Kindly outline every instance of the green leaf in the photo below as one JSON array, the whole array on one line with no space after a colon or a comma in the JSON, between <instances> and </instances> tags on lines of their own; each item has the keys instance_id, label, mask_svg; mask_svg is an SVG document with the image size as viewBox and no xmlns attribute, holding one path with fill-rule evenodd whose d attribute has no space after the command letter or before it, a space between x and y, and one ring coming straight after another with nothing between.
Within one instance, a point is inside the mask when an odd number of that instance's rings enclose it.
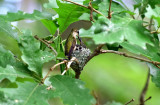
<instances>
[{"instance_id":1,"label":"green leaf","mask_svg":"<svg viewBox=\"0 0 160 105\"><path fill-rule=\"evenodd\" d=\"M5 49L1 46L0 47L0 66L4 67L4 68L8 65L14 65L16 63L16 59L15 59L13 54L9 51Z\"/></svg>"},{"instance_id":2,"label":"green leaf","mask_svg":"<svg viewBox=\"0 0 160 105\"><path fill-rule=\"evenodd\" d=\"M88 31L82 30L83 32L81 34L82 38L83 36L85 37L87 33L87 36L93 38L95 44L102 44L106 43L110 44L117 43L121 43L125 40L126 40L132 44L134 44L144 48L145 46L146 48L146 43L151 44L153 44L150 37L150 34L147 29L145 29L142 24L144 22L139 20L134 20L130 18L127 18L113 17L113 20L111 21L103 17L99 17L98 21L94 23L92 27ZM95 31L98 27L100 31L96 32L96 34L95 35Z\"/></svg>"},{"instance_id":3,"label":"green leaf","mask_svg":"<svg viewBox=\"0 0 160 105\"><path fill-rule=\"evenodd\" d=\"M85 12L88 11L86 8L83 8L79 6L73 4L63 3L62 3L58 0L57 1L57 6L58 4L59 8L54 8L54 10L58 13L59 17L57 20L58 20L59 28L61 33L63 33L70 24L79 20L78 18Z\"/></svg>"},{"instance_id":4,"label":"green leaf","mask_svg":"<svg viewBox=\"0 0 160 105\"><path fill-rule=\"evenodd\" d=\"M15 70L13 66L8 65L6 68L0 67L0 81L4 79L4 78L8 78L11 82L14 82L15 81L17 77L26 78L31 78L27 73L21 72L17 70Z\"/></svg>"},{"instance_id":5,"label":"green leaf","mask_svg":"<svg viewBox=\"0 0 160 105\"><path fill-rule=\"evenodd\" d=\"M0 91L3 91L4 92L4 96L2 93L3 96L3 100L0 98L0 102L2 102L6 104L7 105L18 105L16 104L21 105L49 105L48 100L54 96L52 88L51 90L46 90L47 86L41 85L38 83L34 83L26 82L24 83L16 83L18 84L18 88L1 88ZM4 98L8 100L2 101L5 99Z\"/></svg>"},{"instance_id":6,"label":"green leaf","mask_svg":"<svg viewBox=\"0 0 160 105\"><path fill-rule=\"evenodd\" d=\"M155 6L160 4L160 1L158 0L145 0L142 2L146 3L144 2L148 2L149 5L153 8L155 8Z\"/></svg>"},{"instance_id":7,"label":"green leaf","mask_svg":"<svg viewBox=\"0 0 160 105\"><path fill-rule=\"evenodd\" d=\"M12 22L13 21L17 21L27 19L36 20L47 19L51 20L52 18L52 14L47 13L45 12L41 12L37 10L33 10L35 11L31 14L27 13L22 12L24 11L19 11L15 13L8 13L5 15L0 15L0 18L3 18L4 20Z\"/></svg>"},{"instance_id":8,"label":"green leaf","mask_svg":"<svg viewBox=\"0 0 160 105\"><path fill-rule=\"evenodd\" d=\"M44 19L40 21L43 23L43 24L49 31L52 35L54 35L57 29L56 22L55 24L52 20Z\"/></svg>"},{"instance_id":9,"label":"green leaf","mask_svg":"<svg viewBox=\"0 0 160 105\"><path fill-rule=\"evenodd\" d=\"M143 48L139 46L132 44L131 44L127 42L123 42L122 44L121 42L121 46L123 46L123 48L124 48L131 52L136 54L145 56L150 59L154 61L159 61L160 63L160 59L158 58L160 58L159 54L160 52L159 47L152 46L147 44L146 47L147 48Z\"/></svg>"},{"instance_id":10,"label":"green leaf","mask_svg":"<svg viewBox=\"0 0 160 105\"><path fill-rule=\"evenodd\" d=\"M160 88L160 69L156 67L152 64L147 63L147 64L150 69L150 73L152 77L152 81L154 82L156 86Z\"/></svg>"},{"instance_id":11,"label":"green leaf","mask_svg":"<svg viewBox=\"0 0 160 105\"><path fill-rule=\"evenodd\" d=\"M56 94L57 92L57 97L60 97L63 101L64 104L73 105L90 105L94 104L95 100L94 99L90 94L89 90L83 85L85 85L82 81L66 76L56 75L58 76L54 76L50 78L50 81L52 85L55 89Z\"/></svg>"},{"instance_id":12,"label":"green leaf","mask_svg":"<svg viewBox=\"0 0 160 105\"><path fill-rule=\"evenodd\" d=\"M99 4L98 3L99 9L98 10L104 14L106 16L108 16L108 12L106 11L109 11L109 7L110 1L108 0L104 0L104 1ZM119 13L123 11L125 11L125 10L122 6L117 3L113 1L112 3L111 10L112 12L113 10L113 14L111 15L117 14L115 15L119 15L116 13Z\"/></svg>"},{"instance_id":13,"label":"green leaf","mask_svg":"<svg viewBox=\"0 0 160 105\"><path fill-rule=\"evenodd\" d=\"M11 24L12 23L7 22L7 21L0 17L0 34L4 34L9 36L17 40L18 40L18 34L14 31L13 30Z\"/></svg>"},{"instance_id":14,"label":"green leaf","mask_svg":"<svg viewBox=\"0 0 160 105\"><path fill-rule=\"evenodd\" d=\"M28 31L24 32L24 35L21 36L20 39L19 45L22 52L22 57L21 57L23 61L27 64L28 64L28 69L35 72L41 77L42 75L42 68L44 63L50 61L50 60L54 60L55 57L54 56L51 52L45 51L40 50L40 43L34 39L30 32Z\"/></svg>"},{"instance_id":15,"label":"green leaf","mask_svg":"<svg viewBox=\"0 0 160 105\"><path fill-rule=\"evenodd\" d=\"M58 6L56 0L49 0L49 2L44 4L43 6L46 8L58 8Z\"/></svg>"},{"instance_id":16,"label":"green leaf","mask_svg":"<svg viewBox=\"0 0 160 105\"><path fill-rule=\"evenodd\" d=\"M147 10L146 8L147 12L145 14L146 17L155 19L158 23L159 27L160 25L160 10L159 12L160 8L160 7L156 6L155 5L155 9L152 9L151 6L148 6Z\"/></svg>"},{"instance_id":17,"label":"green leaf","mask_svg":"<svg viewBox=\"0 0 160 105\"><path fill-rule=\"evenodd\" d=\"M138 0L140 1L136 0L137 1L138 1L136 5L135 3L135 9L138 8L139 9L139 13L142 17L143 19L144 17L144 13L146 12L146 8L148 7L149 4L152 8L155 8L155 6L160 4L160 1L158 0Z\"/></svg>"},{"instance_id":18,"label":"green leaf","mask_svg":"<svg viewBox=\"0 0 160 105\"><path fill-rule=\"evenodd\" d=\"M16 76L17 77L25 78L29 78L33 79L34 75L35 77L36 75L28 70L26 65L22 63L22 62L18 60L19 59L13 56L15 55L11 54L13 53L5 49L1 46L0 47L0 74L1 72L0 76L1 74L0 78L2 79L1 75L2 76L4 77L2 78L14 78L14 79L10 79L11 81L15 81ZM34 78L37 79L39 78Z\"/></svg>"}]
</instances>

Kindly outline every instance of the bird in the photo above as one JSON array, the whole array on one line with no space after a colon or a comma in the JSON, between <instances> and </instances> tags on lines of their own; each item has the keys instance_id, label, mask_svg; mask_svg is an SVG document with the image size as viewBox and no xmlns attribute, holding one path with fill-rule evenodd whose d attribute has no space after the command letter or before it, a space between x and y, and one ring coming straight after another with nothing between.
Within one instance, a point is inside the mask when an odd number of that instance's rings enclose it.
<instances>
[{"instance_id":1,"label":"bird","mask_svg":"<svg viewBox=\"0 0 160 105\"><path fill-rule=\"evenodd\" d=\"M71 32L68 37L65 44L65 56L67 56L70 61L71 57L71 56L73 52L76 48L77 44L77 39L76 39L77 37L80 42L80 46L86 47L85 46L80 37L79 36L79 30L75 28L74 27L71 31Z\"/></svg>"},{"instance_id":2,"label":"bird","mask_svg":"<svg viewBox=\"0 0 160 105\"><path fill-rule=\"evenodd\" d=\"M72 62L70 67L75 71L75 78L77 78L78 79L80 75L82 70L83 70L83 68L85 65L91 53L90 49L86 48L85 44L84 44L79 36L79 30L74 28L71 31L71 32L68 37L65 44L65 54L68 58L68 60L71 60L72 57L75 57L76 58L78 62L74 61ZM76 42L79 40L80 44L80 45ZM78 39L76 39L77 37Z\"/></svg>"}]
</instances>

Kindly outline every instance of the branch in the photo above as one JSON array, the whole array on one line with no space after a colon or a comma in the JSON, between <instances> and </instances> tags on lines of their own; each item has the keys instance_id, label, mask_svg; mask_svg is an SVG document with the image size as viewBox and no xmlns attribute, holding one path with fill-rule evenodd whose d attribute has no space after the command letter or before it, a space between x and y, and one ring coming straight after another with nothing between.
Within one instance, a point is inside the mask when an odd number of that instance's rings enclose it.
<instances>
[{"instance_id":1,"label":"branch","mask_svg":"<svg viewBox=\"0 0 160 105\"><path fill-rule=\"evenodd\" d=\"M90 9L90 7L88 6L82 5L72 1L68 0L63 0L74 4L85 8ZM107 18L105 15L104 15L99 11L93 8L92 8L94 12L95 12Z\"/></svg>"},{"instance_id":2,"label":"branch","mask_svg":"<svg viewBox=\"0 0 160 105\"><path fill-rule=\"evenodd\" d=\"M104 44L100 44L102 45L99 45L89 57L86 63L90 60L95 56L99 55L101 52L100 53L101 48L105 45Z\"/></svg>"},{"instance_id":3,"label":"branch","mask_svg":"<svg viewBox=\"0 0 160 105\"><path fill-rule=\"evenodd\" d=\"M45 45L55 53L56 56L57 54L57 53L55 49L48 44L48 43L41 39L36 35L35 34L34 38L45 44Z\"/></svg>"},{"instance_id":4,"label":"branch","mask_svg":"<svg viewBox=\"0 0 160 105\"><path fill-rule=\"evenodd\" d=\"M112 15L111 8L112 0L110 0L109 9L108 13L108 17L106 18L111 19Z\"/></svg>"},{"instance_id":5,"label":"branch","mask_svg":"<svg viewBox=\"0 0 160 105\"><path fill-rule=\"evenodd\" d=\"M68 62L69 61L65 60L61 62L56 64L52 67L50 69L46 75L41 81L42 85L43 84L45 80L49 75L56 67L60 65Z\"/></svg>"},{"instance_id":6,"label":"branch","mask_svg":"<svg viewBox=\"0 0 160 105\"><path fill-rule=\"evenodd\" d=\"M72 57L70 61L68 61L68 63L66 67L66 71L65 69L61 75L64 75L70 67L72 63L72 62L76 61L79 65L78 59L77 61L76 57Z\"/></svg>"},{"instance_id":7,"label":"branch","mask_svg":"<svg viewBox=\"0 0 160 105\"><path fill-rule=\"evenodd\" d=\"M139 101L140 101L140 105L144 105L144 102L147 100L144 99L147 91L148 89L149 82L150 78L150 70L148 70L148 73L146 82L144 87L141 93Z\"/></svg>"},{"instance_id":8,"label":"branch","mask_svg":"<svg viewBox=\"0 0 160 105\"><path fill-rule=\"evenodd\" d=\"M90 10L90 21L93 21L94 23L93 16L93 9L91 1L93 0L90 0L88 8L89 6Z\"/></svg>"},{"instance_id":9,"label":"branch","mask_svg":"<svg viewBox=\"0 0 160 105\"><path fill-rule=\"evenodd\" d=\"M130 101L123 105L127 105L136 100L132 99Z\"/></svg>"},{"instance_id":10,"label":"branch","mask_svg":"<svg viewBox=\"0 0 160 105\"><path fill-rule=\"evenodd\" d=\"M150 60L138 57L129 55L127 53L123 52L116 51L112 50L102 50L101 49L100 54L105 53L112 53L124 56L126 57L135 59L146 62L151 63L155 65L160 65L160 62L154 61L150 61Z\"/></svg>"}]
</instances>

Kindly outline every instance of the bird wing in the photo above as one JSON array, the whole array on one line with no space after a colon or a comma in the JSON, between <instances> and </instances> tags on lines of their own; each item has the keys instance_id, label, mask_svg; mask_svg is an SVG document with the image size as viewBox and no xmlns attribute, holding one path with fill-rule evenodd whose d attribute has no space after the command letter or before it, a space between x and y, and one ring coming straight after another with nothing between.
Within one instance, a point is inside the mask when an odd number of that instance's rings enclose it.
<instances>
[{"instance_id":1,"label":"bird wing","mask_svg":"<svg viewBox=\"0 0 160 105\"><path fill-rule=\"evenodd\" d=\"M68 56L69 59L71 59L71 54L72 54L74 49L76 45L77 44L73 42L71 47L67 56Z\"/></svg>"}]
</instances>

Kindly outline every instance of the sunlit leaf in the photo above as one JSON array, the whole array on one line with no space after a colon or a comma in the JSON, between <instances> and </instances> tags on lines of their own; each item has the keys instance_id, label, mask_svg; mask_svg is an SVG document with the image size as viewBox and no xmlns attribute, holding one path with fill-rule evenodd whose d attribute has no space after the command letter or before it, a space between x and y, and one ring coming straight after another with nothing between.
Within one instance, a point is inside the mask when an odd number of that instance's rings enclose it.
<instances>
[{"instance_id":1,"label":"sunlit leaf","mask_svg":"<svg viewBox=\"0 0 160 105\"><path fill-rule=\"evenodd\" d=\"M0 33L3 34L7 35L17 40L18 40L18 35L12 28L12 27L11 23L7 22L7 21L0 17Z\"/></svg>"},{"instance_id":2,"label":"sunlit leaf","mask_svg":"<svg viewBox=\"0 0 160 105\"><path fill-rule=\"evenodd\" d=\"M57 29L57 27L55 23L56 22L54 22L51 20L46 19L42 19L41 21L44 25L49 31L52 35L54 35Z\"/></svg>"},{"instance_id":3,"label":"sunlit leaf","mask_svg":"<svg viewBox=\"0 0 160 105\"><path fill-rule=\"evenodd\" d=\"M86 11L88 10L85 8L83 8L79 6L73 4L63 3L62 3L58 0L57 1L57 6L58 4L59 8L54 8L54 10L58 13L59 17L57 20L58 20L59 28L61 33L65 31L70 24L79 20L78 18Z\"/></svg>"},{"instance_id":4,"label":"sunlit leaf","mask_svg":"<svg viewBox=\"0 0 160 105\"><path fill-rule=\"evenodd\" d=\"M50 14L45 12L41 12L37 10L34 10L34 12L30 14L31 13L26 13L22 11L19 11L15 13L10 13L10 12L5 15L0 15L0 18L2 18L6 21L11 21L9 22L15 21L27 19L36 20L46 19L50 19L51 21L52 17L51 19L52 15Z\"/></svg>"},{"instance_id":5,"label":"sunlit leaf","mask_svg":"<svg viewBox=\"0 0 160 105\"><path fill-rule=\"evenodd\" d=\"M110 20L103 18L105 17L99 17L98 21L94 23L90 30L82 30L83 32L81 34L82 37L89 37L93 38L94 42L97 44L102 44L106 43L110 44L117 43L121 43L125 40L126 40L131 43L139 46L144 48L145 46L146 48L146 43L151 44L152 44L151 37L150 39L150 34L147 29L144 28L142 24L143 22L139 20L134 20L130 18L123 18L117 17L113 18L113 21L108 21ZM98 29L99 29L99 31L95 31Z\"/></svg>"},{"instance_id":6,"label":"sunlit leaf","mask_svg":"<svg viewBox=\"0 0 160 105\"><path fill-rule=\"evenodd\" d=\"M159 27L160 25L160 10L159 12L160 8L160 7L156 6L155 5L155 9L152 9L151 6L148 6L147 11L145 14L146 17L155 19L158 23Z\"/></svg>"}]
</instances>

